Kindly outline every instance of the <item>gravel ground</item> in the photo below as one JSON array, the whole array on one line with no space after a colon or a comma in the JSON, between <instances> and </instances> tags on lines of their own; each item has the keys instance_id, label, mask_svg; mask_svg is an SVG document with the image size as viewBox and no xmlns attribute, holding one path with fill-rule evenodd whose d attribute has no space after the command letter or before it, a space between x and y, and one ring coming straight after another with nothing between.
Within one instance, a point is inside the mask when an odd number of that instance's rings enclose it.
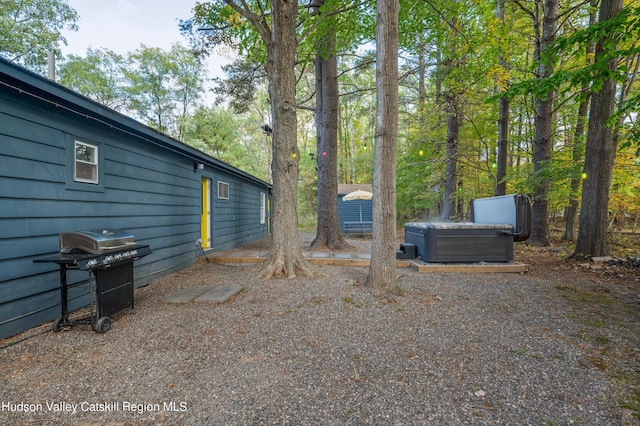
<instances>
[{"instance_id":1,"label":"gravel ground","mask_svg":"<svg viewBox=\"0 0 640 426\"><path fill-rule=\"evenodd\" d=\"M367 268L322 267L322 277L264 280L256 279L256 265L199 263L135 291L137 315L119 314L109 332L101 335L78 325L60 332L32 332L1 343L0 424L242 425L247 424L305 425L569 425L638 425L638 389L640 375L638 277L598 273L559 261L559 256L547 250L547 260L537 264L526 274L489 274L421 273L399 267L397 282L402 291L393 296L363 287ZM163 302L165 296L190 285L241 285L245 290L223 304L194 303L177 305ZM517 261L540 255L527 248L518 250Z\"/></svg>"}]
</instances>

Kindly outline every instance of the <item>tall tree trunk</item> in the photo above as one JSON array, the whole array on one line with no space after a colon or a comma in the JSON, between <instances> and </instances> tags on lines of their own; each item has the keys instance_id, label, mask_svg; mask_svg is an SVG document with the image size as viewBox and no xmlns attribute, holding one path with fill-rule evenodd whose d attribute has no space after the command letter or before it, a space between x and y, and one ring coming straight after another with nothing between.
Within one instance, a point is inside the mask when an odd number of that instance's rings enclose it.
<instances>
[{"instance_id":1,"label":"tall tree trunk","mask_svg":"<svg viewBox=\"0 0 640 426\"><path fill-rule=\"evenodd\" d=\"M343 250L347 245L340 232L337 203L338 189L337 161L338 123L338 94L337 61L335 54L335 33L324 36L324 45L319 47L319 51L315 61L316 83L316 111L317 151L318 193L317 228L316 237L310 246L314 247L325 247L335 250Z\"/></svg>"},{"instance_id":2,"label":"tall tree trunk","mask_svg":"<svg viewBox=\"0 0 640 426\"><path fill-rule=\"evenodd\" d=\"M582 180L582 165L584 154L586 127L589 109L589 101L591 98L591 91L588 84L584 84L581 89L581 93L583 97L578 108L578 116L576 122L576 128L573 134L573 146L571 157L574 163L574 169L570 184L569 202L564 213L564 234L561 238L566 241L573 241L576 237L576 222L578 218L578 210L579 202L578 197ZM592 11L589 15L589 25L595 25L598 19L598 17L595 11L598 4L598 0L591 0L591 9ZM587 61L590 61L595 51L596 47L595 43L589 43L587 50Z\"/></svg>"},{"instance_id":3,"label":"tall tree trunk","mask_svg":"<svg viewBox=\"0 0 640 426\"><path fill-rule=\"evenodd\" d=\"M452 94L447 94L445 98L448 112L447 125L446 157L445 162L445 179L443 205L442 213L441 217L444 222L455 218L459 213L457 208L458 176L457 168L458 158L459 134L460 122L457 96Z\"/></svg>"},{"instance_id":4,"label":"tall tree trunk","mask_svg":"<svg viewBox=\"0 0 640 426\"><path fill-rule=\"evenodd\" d=\"M607 61L606 70L602 71L601 76L604 80L602 88L592 96L586 145L584 171L586 178L583 183L580 219L577 243L573 257L596 256L605 256L609 254L608 239L608 208L611 182L616 152L616 140L613 136L613 128L607 125L608 120L614 112L616 95L616 81L605 76L612 75L617 66L617 59ZM599 11L599 21L604 22L614 17L623 10L623 0L602 0ZM615 49L609 41L615 37L615 33L608 33L596 44L595 57L596 63L608 53L606 49Z\"/></svg>"},{"instance_id":5,"label":"tall tree trunk","mask_svg":"<svg viewBox=\"0 0 640 426\"><path fill-rule=\"evenodd\" d=\"M580 102L579 106L572 150L572 158L575 166L573 172L570 182L570 192L568 205L565 209L565 228L563 240L572 241L575 239L575 232L579 201L578 197L581 181L581 166L584 153L584 140L588 109L589 109L589 95L590 91L588 86L582 87L582 92L586 97Z\"/></svg>"},{"instance_id":6,"label":"tall tree trunk","mask_svg":"<svg viewBox=\"0 0 640 426\"><path fill-rule=\"evenodd\" d=\"M421 117L426 115L426 102L427 98L426 81L426 71L427 67L426 63L427 49L425 45L426 44L424 35L420 34L419 42L417 47L418 49L418 104L420 115Z\"/></svg>"},{"instance_id":7,"label":"tall tree trunk","mask_svg":"<svg viewBox=\"0 0 640 426\"><path fill-rule=\"evenodd\" d=\"M543 246L548 245L549 224L548 209L548 197L550 185L550 180L545 174L551 162L554 90L549 90L544 98L537 98L536 103L536 109L535 124L536 134L533 153L534 167L534 196L532 212L531 236L530 242L535 245ZM542 52L555 40L558 15L558 0L544 0L541 36L537 37L534 56L538 63L537 77L541 79L548 77L553 72L552 64L542 58Z\"/></svg>"},{"instance_id":8,"label":"tall tree trunk","mask_svg":"<svg viewBox=\"0 0 640 426\"><path fill-rule=\"evenodd\" d=\"M274 120L273 139L273 159L272 166L273 182L272 245L269 257L260 274L266 278L274 276L284 276L295 279L297 272L311 275L314 270L302 254L298 235L297 198L299 152L297 146L297 121L295 91L296 80L294 71L297 47L296 34L297 0L276 0L272 2L273 18L272 40L268 45L268 61L266 69L269 80L269 89Z\"/></svg>"},{"instance_id":9,"label":"tall tree trunk","mask_svg":"<svg viewBox=\"0 0 640 426\"><path fill-rule=\"evenodd\" d=\"M509 114L510 102L508 96L504 96L500 99L499 108L498 131L497 158L497 162L495 194L497 196L506 194L506 182L505 178L507 169L509 120ZM496 7L496 17L501 22L501 26L504 27L504 0L498 0ZM508 69L506 62L500 53L499 61L501 66L506 70ZM509 83L505 82L504 90L508 90Z\"/></svg>"},{"instance_id":10,"label":"tall tree trunk","mask_svg":"<svg viewBox=\"0 0 640 426\"><path fill-rule=\"evenodd\" d=\"M582 181L581 176L583 159L585 148L584 140L589 107L589 103L591 92L588 84L584 84L581 90L582 99L579 104L576 125L574 133L572 152L572 159L574 163L574 168L570 183L570 191L568 204L565 210L565 228L563 240L572 241L575 239L575 233L579 202L578 198L580 187ZM590 43L587 49L587 61L590 61L595 51L595 43ZM594 25L597 21L597 17L596 12L590 12L589 25ZM590 4L591 10L595 11L598 4L598 0L591 0Z\"/></svg>"},{"instance_id":11,"label":"tall tree trunk","mask_svg":"<svg viewBox=\"0 0 640 426\"><path fill-rule=\"evenodd\" d=\"M392 291L396 288L395 276L396 272L395 254L396 218L396 154L398 127L398 26L399 4L398 0L377 0L376 51L376 87L377 91L373 189L373 225L371 263L367 281L367 286Z\"/></svg>"},{"instance_id":12,"label":"tall tree trunk","mask_svg":"<svg viewBox=\"0 0 640 426\"><path fill-rule=\"evenodd\" d=\"M461 123L461 102L462 96L460 89L456 89L453 84L445 84L443 88L445 108L447 115L447 126L444 191L441 219L444 221L452 220L459 216L458 205L458 165L459 131ZM457 33L456 28L458 24L458 17L456 16L449 25L450 36L445 38L446 50L446 55L440 63L442 72L442 78L445 82L460 60L457 56L459 51Z\"/></svg>"},{"instance_id":13,"label":"tall tree trunk","mask_svg":"<svg viewBox=\"0 0 640 426\"><path fill-rule=\"evenodd\" d=\"M509 116L510 102L508 97L505 96L500 99L498 124L499 130L498 136L497 157L496 184L494 193L496 196L505 195L507 183L506 180L506 174L508 162L508 154L509 140L508 136L509 130Z\"/></svg>"}]
</instances>

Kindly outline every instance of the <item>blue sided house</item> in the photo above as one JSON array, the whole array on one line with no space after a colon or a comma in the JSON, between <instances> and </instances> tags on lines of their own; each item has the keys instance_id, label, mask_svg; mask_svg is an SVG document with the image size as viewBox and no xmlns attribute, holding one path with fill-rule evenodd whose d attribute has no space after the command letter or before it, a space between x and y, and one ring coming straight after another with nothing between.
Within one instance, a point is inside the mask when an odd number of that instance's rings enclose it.
<instances>
[{"instance_id":1,"label":"blue sided house","mask_svg":"<svg viewBox=\"0 0 640 426\"><path fill-rule=\"evenodd\" d=\"M137 243L151 246L153 253L135 262L135 286L141 286L153 279L192 265L204 252L238 247L268 235L271 185L49 80L0 58L0 340L52 320L60 315L60 283L58 267L54 264L34 263L35 259L60 253L59 239L60 233L98 229L123 229L134 235ZM77 285L78 295L69 295L70 305L75 308L88 304L87 288ZM75 270L72 279L80 283L88 277Z\"/></svg>"}]
</instances>

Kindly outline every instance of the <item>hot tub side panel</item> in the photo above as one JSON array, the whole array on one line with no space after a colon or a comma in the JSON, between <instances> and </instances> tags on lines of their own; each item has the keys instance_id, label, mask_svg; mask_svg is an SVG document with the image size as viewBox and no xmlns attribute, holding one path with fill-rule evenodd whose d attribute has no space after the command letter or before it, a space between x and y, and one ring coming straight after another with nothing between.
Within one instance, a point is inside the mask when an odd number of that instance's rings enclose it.
<instances>
[{"instance_id":1,"label":"hot tub side panel","mask_svg":"<svg viewBox=\"0 0 640 426\"><path fill-rule=\"evenodd\" d=\"M441 228L422 227L405 225L405 242L416 245L418 257L427 262L440 263L459 263L484 261L489 262L507 262L514 259L513 237L505 230L490 228L485 229L478 227L471 229L455 229L455 227Z\"/></svg>"}]
</instances>

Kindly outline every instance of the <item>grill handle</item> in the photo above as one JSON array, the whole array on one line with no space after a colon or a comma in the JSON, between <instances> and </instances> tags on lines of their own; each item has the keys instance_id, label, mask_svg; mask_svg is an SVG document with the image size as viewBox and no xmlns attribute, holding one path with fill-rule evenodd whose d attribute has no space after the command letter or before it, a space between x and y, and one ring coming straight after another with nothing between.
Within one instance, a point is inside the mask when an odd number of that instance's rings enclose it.
<instances>
[{"instance_id":1,"label":"grill handle","mask_svg":"<svg viewBox=\"0 0 640 426\"><path fill-rule=\"evenodd\" d=\"M126 243L122 245L114 246L107 246L103 247L103 250L110 250L108 251L115 250L119 250L132 246L134 246L138 243L133 242L129 242L131 243Z\"/></svg>"}]
</instances>

